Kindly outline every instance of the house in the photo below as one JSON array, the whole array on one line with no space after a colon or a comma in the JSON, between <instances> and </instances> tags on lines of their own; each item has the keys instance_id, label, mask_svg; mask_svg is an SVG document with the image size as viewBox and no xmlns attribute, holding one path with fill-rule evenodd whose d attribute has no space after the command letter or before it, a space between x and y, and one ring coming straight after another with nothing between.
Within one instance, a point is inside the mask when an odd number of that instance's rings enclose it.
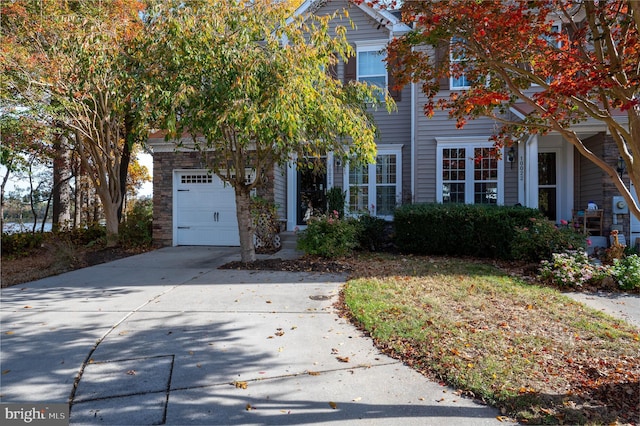
<instances>
[{"instance_id":1,"label":"house","mask_svg":"<svg viewBox=\"0 0 640 426\"><path fill-rule=\"evenodd\" d=\"M456 202L527 206L541 209L555 223L574 220L574 212L584 211L590 201L596 203L602 212L599 222L588 224L592 234L608 235L610 227L616 227L632 241L640 237L640 225L618 201L616 189L605 174L577 153L574 147L557 135L532 135L504 153L502 160L488 155L492 145L490 138L497 124L488 119L472 120L460 131L445 112L437 112L433 118L425 118L423 109L426 99L419 86L412 84L393 94L398 110L390 114L383 110L374 112L379 131L377 164L355 168L334 159L329 152L323 159L327 169L319 173L309 168L298 169L293 162L285 168L267 171L266 177L272 184L261 195L274 201L279 207L278 213L286 230L291 231L305 224L304 217L308 206L324 206L327 189L338 186L346 192L349 211L367 211L377 216L392 220L395 205L412 202ZM164 140L162 133L153 133L149 140L154 159L154 240L159 245L239 245L233 188L224 186L220 179L207 173L198 153ZM384 62L384 49L391 38L410 30L396 15L388 11L350 3L346 0L305 0L299 8L298 13L329 14L347 7L355 28L346 34L357 55L345 62L340 61L335 72L336 77L346 81L356 79L392 87ZM576 127L592 150L601 152L605 159L615 165L618 158L617 148L600 124L587 122ZM442 86L442 95L464 88L464 79L451 79ZM515 107L511 114L527 114L526 108Z\"/></svg>"}]
</instances>

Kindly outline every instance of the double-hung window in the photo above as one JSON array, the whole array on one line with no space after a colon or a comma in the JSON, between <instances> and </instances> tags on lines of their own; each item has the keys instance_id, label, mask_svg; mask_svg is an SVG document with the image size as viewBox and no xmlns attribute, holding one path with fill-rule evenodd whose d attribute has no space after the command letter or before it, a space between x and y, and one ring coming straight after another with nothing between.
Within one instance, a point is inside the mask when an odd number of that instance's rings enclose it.
<instances>
[{"instance_id":1,"label":"double-hung window","mask_svg":"<svg viewBox=\"0 0 640 426\"><path fill-rule=\"evenodd\" d=\"M349 213L355 215L367 212L374 216L380 217L389 220L393 218L393 211L400 201L402 188L401 181L401 147L395 148L378 148L378 153L375 164L355 166L349 166L345 168L345 178L348 183L347 188L347 196Z\"/></svg>"},{"instance_id":2,"label":"double-hung window","mask_svg":"<svg viewBox=\"0 0 640 426\"><path fill-rule=\"evenodd\" d=\"M451 140L438 140L437 157L438 172L436 185L437 197L438 202L447 203L486 204L503 204L503 173L499 160L494 153L492 144L488 142L458 141L455 137Z\"/></svg>"},{"instance_id":3,"label":"double-hung window","mask_svg":"<svg viewBox=\"0 0 640 426\"><path fill-rule=\"evenodd\" d=\"M357 80L365 82L378 87L384 92L387 88L388 83L387 78L387 72L385 60L386 58L386 51L383 45L377 45L365 46L367 45L357 48Z\"/></svg>"},{"instance_id":4,"label":"double-hung window","mask_svg":"<svg viewBox=\"0 0 640 426\"><path fill-rule=\"evenodd\" d=\"M450 90L458 90L467 89L470 87L470 83L465 72L464 73L465 63L467 60L464 47L464 40L456 37L451 40L450 47L450 71L451 69L450 86Z\"/></svg>"}]
</instances>

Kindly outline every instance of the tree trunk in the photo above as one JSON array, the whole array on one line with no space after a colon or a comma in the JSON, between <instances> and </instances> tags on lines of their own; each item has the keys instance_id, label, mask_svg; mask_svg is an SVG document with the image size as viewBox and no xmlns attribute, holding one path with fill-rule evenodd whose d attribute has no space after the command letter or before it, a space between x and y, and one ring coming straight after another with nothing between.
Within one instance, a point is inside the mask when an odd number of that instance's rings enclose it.
<instances>
[{"instance_id":1,"label":"tree trunk","mask_svg":"<svg viewBox=\"0 0 640 426\"><path fill-rule=\"evenodd\" d=\"M125 200L127 192L127 184L128 170L131 159L131 153L133 146L133 118L131 114L127 114L125 117L125 130L124 138L125 140L122 155L120 159L120 174L119 179L120 191L122 195L122 201L118 209L118 220L121 221L123 209L125 204Z\"/></svg>"},{"instance_id":2,"label":"tree trunk","mask_svg":"<svg viewBox=\"0 0 640 426\"><path fill-rule=\"evenodd\" d=\"M60 135L54 142L54 149L56 153L53 162L53 179L52 200L53 204L52 219L52 230L57 231L69 227L71 220L71 191L69 183L71 178L70 161L70 152L66 143L66 136Z\"/></svg>"},{"instance_id":3,"label":"tree trunk","mask_svg":"<svg viewBox=\"0 0 640 426\"><path fill-rule=\"evenodd\" d=\"M254 240L254 224L251 217L251 199L249 191L243 185L239 187L235 187L236 207L237 218L239 229L239 233L241 252L241 262L252 262L256 260Z\"/></svg>"},{"instance_id":4,"label":"tree trunk","mask_svg":"<svg viewBox=\"0 0 640 426\"><path fill-rule=\"evenodd\" d=\"M6 169L6 174L4 175L0 184L0 232L4 232L4 217L5 195L5 188L9 178L12 165L12 160L9 160L7 164L5 165Z\"/></svg>"}]
</instances>

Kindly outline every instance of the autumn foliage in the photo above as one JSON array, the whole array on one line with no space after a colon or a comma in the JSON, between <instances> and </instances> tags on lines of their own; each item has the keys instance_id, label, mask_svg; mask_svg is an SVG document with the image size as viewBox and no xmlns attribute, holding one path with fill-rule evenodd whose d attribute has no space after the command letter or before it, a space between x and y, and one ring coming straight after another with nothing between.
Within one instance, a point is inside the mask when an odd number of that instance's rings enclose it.
<instances>
[{"instance_id":1,"label":"autumn foliage","mask_svg":"<svg viewBox=\"0 0 640 426\"><path fill-rule=\"evenodd\" d=\"M408 1L401 3L402 19L413 26L413 30L390 42L387 62L392 65L396 80L401 86L413 82L419 83L427 97L424 113L429 116L439 109L446 110L460 128L469 120L482 116L489 117L502 124L495 134L496 146L501 147L527 135L557 132L583 155L607 173L628 202L635 215L640 217L640 212L623 181L616 172L615 166L585 147L576 127L579 123L595 123L612 136L626 165L628 176L636 187L640 187L640 163L634 161L634 153L640 152L640 42L638 35L640 8L636 2L619 0L602 2L578 1L482 1L453 0L449 1ZM466 76L469 87L464 90L442 93L441 80ZM376 0L365 2L372 7L391 7L390 3ZM512 113L517 106L523 116L517 117Z\"/></svg>"}]
</instances>

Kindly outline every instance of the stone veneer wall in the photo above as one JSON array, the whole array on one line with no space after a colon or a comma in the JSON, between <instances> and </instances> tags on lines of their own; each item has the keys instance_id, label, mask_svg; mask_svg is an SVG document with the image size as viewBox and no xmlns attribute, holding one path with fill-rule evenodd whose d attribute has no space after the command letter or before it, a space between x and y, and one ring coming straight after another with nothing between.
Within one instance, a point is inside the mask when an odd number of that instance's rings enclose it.
<instances>
[{"instance_id":1,"label":"stone veneer wall","mask_svg":"<svg viewBox=\"0 0 640 426\"><path fill-rule=\"evenodd\" d=\"M201 154L197 152L154 152L153 157L153 244L157 247L171 246L173 242L173 172L177 169L202 169L206 168L201 160ZM258 195L270 201L274 200L273 184L274 180L274 169L264 171L267 177L265 188L258 190Z\"/></svg>"}]
</instances>

